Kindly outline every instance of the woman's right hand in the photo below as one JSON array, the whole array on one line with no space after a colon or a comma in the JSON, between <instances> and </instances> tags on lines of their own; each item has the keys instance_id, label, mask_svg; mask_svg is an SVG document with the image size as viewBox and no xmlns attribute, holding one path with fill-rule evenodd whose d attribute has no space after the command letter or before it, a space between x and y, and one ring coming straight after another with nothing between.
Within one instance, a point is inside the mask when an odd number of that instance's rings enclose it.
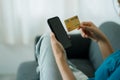
<instances>
[{"instance_id":1,"label":"woman's right hand","mask_svg":"<svg viewBox=\"0 0 120 80\"><path fill-rule=\"evenodd\" d=\"M82 37L87 38L89 38L97 42L101 41L102 40L106 40L106 36L95 26L92 22L83 22L79 25L81 26L77 29L80 30Z\"/></svg>"},{"instance_id":2,"label":"woman's right hand","mask_svg":"<svg viewBox=\"0 0 120 80\"><path fill-rule=\"evenodd\" d=\"M81 32L82 37L86 38L90 38L97 42L101 51L102 55L104 59L108 56L114 51L109 41L105 35L104 36L104 32L103 34L92 22L85 22L81 23L81 24L79 28L78 28Z\"/></svg>"}]
</instances>

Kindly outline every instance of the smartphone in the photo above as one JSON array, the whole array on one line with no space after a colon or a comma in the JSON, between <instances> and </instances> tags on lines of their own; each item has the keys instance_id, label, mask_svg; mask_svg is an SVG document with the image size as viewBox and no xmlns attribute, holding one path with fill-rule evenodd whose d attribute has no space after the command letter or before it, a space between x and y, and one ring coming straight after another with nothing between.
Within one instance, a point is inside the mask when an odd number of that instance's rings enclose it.
<instances>
[{"instance_id":1,"label":"smartphone","mask_svg":"<svg viewBox=\"0 0 120 80\"><path fill-rule=\"evenodd\" d=\"M71 45L71 41L69 37L62 24L58 16L50 18L47 20L49 26L51 30L55 35L56 39L62 44L64 48L68 48L71 47L72 43Z\"/></svg>"}]
</instances>

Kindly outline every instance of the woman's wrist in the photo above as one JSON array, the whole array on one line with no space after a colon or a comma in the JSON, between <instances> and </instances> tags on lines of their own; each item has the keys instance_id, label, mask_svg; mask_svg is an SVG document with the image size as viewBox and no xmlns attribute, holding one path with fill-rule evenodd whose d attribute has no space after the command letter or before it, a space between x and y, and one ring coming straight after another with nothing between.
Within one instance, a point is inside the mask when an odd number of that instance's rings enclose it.
<instances>
[{"instance_id":1,"label":"woman's wrist","mask_svg":"<svg viewBox=\"0 0 120 80\"><path fill-rule=\"evenodd\" d=\"M97 39L97 43L104 43L109 42L107 38L104 33L103 33L99 30L98 29Z\"/></svg>"},{"instance_id":2,"label":"woman's wrist","mask_svg":"<svg viewBox=\"0 0 120 80\"><path fill-rule=\"evenodd\" d=\"M112 53L113 53L114 50L113 49L109 41L105 35L103 34L102 38L99 40L97 41L99 42L97 42L101 51L103 58L104 59L110 55Z\"/></svg>"},{"instance_id":3,"label":"woman's wrist","mask_svg":"<svg viewBox=\"0 0 120 80\"><path fill-rule=\"evenodd\" d=\"M69 67L69 66L67 62L66 56L65 55L63 56L55 56L56 62L60 72L62 76L63 80L75 80L75 78L70 68Z\"/></svg>"},{"instance_id":4,"label":"woman's wrist","mask_svg":"<svg viewBox=\"0 0 120 80\"><path fill-rule=\"evenodd\" d=\"M57 54L58 55L54 55L57 62L66 62L66 58L65 53L59 53L59 55Z\"/></svg>"},{"instance_id":5,"label":"woman's wrist","mask_svg":"<svg viewBox=\"0 0 120 80\"><path fill-rule=\"evenodd\" d=\"M96 41L98 42L96 43L108 43L108 39L104 36Z\"/></svg>"}]
</instances>

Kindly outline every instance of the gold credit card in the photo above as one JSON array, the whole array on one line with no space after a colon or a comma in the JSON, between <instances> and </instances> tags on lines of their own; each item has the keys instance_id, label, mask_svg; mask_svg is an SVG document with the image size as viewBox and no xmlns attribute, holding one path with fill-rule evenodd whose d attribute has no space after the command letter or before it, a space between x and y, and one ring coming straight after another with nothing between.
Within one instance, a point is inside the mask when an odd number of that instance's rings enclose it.
<instances>
[{"instance_id":1,"label":"gold credit card","mask_svg":"<svg viewBox=\"0 0 120 80\"><path fill-rule=\"evenodd\" d=\"M69 32L79 27L80 26L80 22L78 16L74 16L70 18L69 18L65 20L64 20L66 27L68 31Z\"/></svg>"}]
</instances>

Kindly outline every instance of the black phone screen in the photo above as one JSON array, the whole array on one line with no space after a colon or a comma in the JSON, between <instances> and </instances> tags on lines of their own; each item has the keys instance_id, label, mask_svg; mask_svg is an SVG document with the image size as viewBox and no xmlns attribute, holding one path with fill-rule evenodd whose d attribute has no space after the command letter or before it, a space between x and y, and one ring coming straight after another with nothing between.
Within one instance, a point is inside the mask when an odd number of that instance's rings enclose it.
<instances>
[{"instance_id":1,"label":"black phone screen","mask_svg":"<svg viewBox=\"0 0 120 80\"><path fill-rule=\"evenodd\" d=\"M55 35L55 36L59 42L63 45L64 48L68 48L71 47L71 41L66 32L59 18L60 17L55 16L57 17L54 17L47 20L49 21L47 21L49 26L51 30Z\"/></svg>"}]
</instances>

